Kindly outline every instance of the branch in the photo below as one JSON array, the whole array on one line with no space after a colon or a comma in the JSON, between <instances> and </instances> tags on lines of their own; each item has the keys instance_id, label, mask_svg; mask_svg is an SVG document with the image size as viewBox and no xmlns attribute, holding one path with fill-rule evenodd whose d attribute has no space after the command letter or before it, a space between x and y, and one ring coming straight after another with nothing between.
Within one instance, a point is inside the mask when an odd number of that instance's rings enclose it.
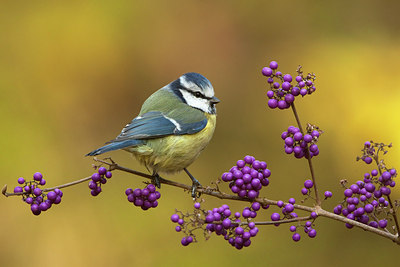
<instances>
[{"instance_id":1,"label":"branch","mask_svg":"<svg viewBox=\"0 0 400 267\"><path fill-rule=\"evenodd\" d=\"M293 204L295 209L311 212L316 212L318 216L321 216L329 218L358 227L362 229L379 235L383 237L387 238L400 245L400 240L398 236L367 225L327 211L321 208L321 206L310 207L305 205ZM247 202L258 202L262 205L277 205L278 201L269 199L264 197L254 198L256 199L243 198L236 195L227 194L222 192L217 189L209 187L204 188L199 186L196 191L202 194L209 195L221 199L233 200ZM119 170L124 172L131 173L144 178L150 179L154 178L151 175L133 170L119 165L113 161L109 162L95 158L93 160L109 166L109 170ZM192 186L165 179L166 178L159 177L160 183L184 189L189 192L192 190ZM263 225L267 225L287 223L299 221L307 220L311 217L301 217L277 221L255 222L256 224ZM89 180L92 177L87 177L79 180L50 188L42 189L46 192L59 188L67 187L81 183ZM7 197L22 195L25 193L6 193L6 185L1 192Z\"/></svg>"}]
</instances>

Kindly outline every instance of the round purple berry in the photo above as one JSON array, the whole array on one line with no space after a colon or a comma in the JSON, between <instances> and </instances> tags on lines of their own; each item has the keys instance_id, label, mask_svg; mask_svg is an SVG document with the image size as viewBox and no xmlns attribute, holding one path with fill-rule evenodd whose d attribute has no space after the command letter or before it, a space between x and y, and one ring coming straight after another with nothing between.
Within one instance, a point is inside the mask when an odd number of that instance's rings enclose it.
<instances>
[{"instance_id":1,"label":"round purple berry","mask_svg":"<svg viewBox=\"0 0 400 267\"><path fill-rule=\"evenodd\" d=\"M285 74L283 78L285 82L290 82L288 83L292 82L292 76L289 74Z\"/></svg>"},{"instance_id":2,"label":"round purple berry","mask_svg":"<svg viewBox=\"0 0 400 267\"><path fill-rule=\"evenodd\" d=\"M98 169L98 173L101 175L102 175L106 174L107 170L105 167L101 167Z\"/></svg>"},{"instance_id":3,"label":"round purple berry","mask_svg":"<svg viewBox=\"0 0 400 267\"><path fill-rule=\"evenodd\" d=\"M274 70L278 68L278 63L275 61L271 61L269 65L270 68Z\"/></svg>"},{"instance_id":4,"label":"round purple berry","mask_svg":"<svg viewBox=\"0 0 400 267\"><path fill-rule=\"evenodd\" d=\"M25 183L25 179L21 177L19 178L18 179L18 183L20 184L24 184Z\"/></svg>"},{"instance_id":5,"label":"round purple berry","mask_svg":"<svg viewBox=\"0 0 400 267\"><path fill-rule=\"evenodd\" d=\"M308 189L304 188L302 188L301 191L302 194L304 195L308 194Z\"/></svg>"},{"instance_id":6,"label":"round purple berry","mask_svg":"<svg viewBox=\"0 0 400 267\"><path fill-rule=\"evenodd\" d=\"M269 99L268 102L268 106L273 109L277 107L278 107L278 101L275 99Z\"/></svg>"},{"instance_id":7,"label":"round purple berry","mask_svg":"<svg viewBox=\"0 0 400 267\"><path fill-rule=\"evenodd\" d=\"M99 182L101 179L101 177L99 173L94 173L91 177L91 179L95 182Z\"/></svg>"},{"instance_id":8,"label":"round purple berry","mask_svg":"<svg viewBox=\"0 0 400 267\"><path fill-rule=\"evenodd\" d=\"M18 186L14 188L14 193L22 193L23 191L22 187Z\"/></svg>"},{"instance_id":9,"label":"round purple berry","mask_svg":"<svg viewBox=\"0 0 400 267\"><path fill-rule=\"evenodd\" d=\"M41 173L40 172L36 172L33 176L34 180L36 181L40 181L42 178L43 177Z\"/></svg>"},{"instance_id":10,"label":"round purple berry","mask_svg":"<svg viewBox=\"0 0 400 267\"><path fill-rule=\"evenodd\" d=\"M309 189L313 187L313 182L310 180L306 180L304 183L305 188Z\"/></svg>"},{"instance_id":11,"label":"round purple berry","mask_svg":"<svg viewBox=\"0 0 400 267\"><path fill-rule=\"evenodd\" d=\"M173 214L171 217L171 221L175 223L177 223L179 219L179 215L177 214Z\"/></svg>"},{"instance_id":12,"label":"round purple berry","mask_svg":"<svg viewBox=\"0 0 400 267\"><path fill-rule=\"evenodd\" d=\"M279 213L273 213L271 216L271 220L274 221L279 221L280 220L280 216Z\"/></svg>"},{"instance_id":13,"label":"round purple berry","mask_svg":"<svg viewBox=\"0 0 400 267\"><path fill-rule=\"evenodd\" d=\"M282 89L285 91L289 91L291 86L292 85L288 82L286 81L282 83Z\"/></svg>"},{"instance_id":14,"label":"round purple berry","mask_svg":"<svg viewBox=\"0 0 400 267\"><path fill-rule=\"evenodd\" d=\"M262 69L262 73L263 75L268 77L272 75L273 72L271 68L267 67L265 67Z\"/></svg>"},{"instance_id":15,"label":"round purple berry","mask_svg":"<svg viewBox=\"0 0 400 267\"><path fill-rule=\"evenodd\" d=\"M387 225L387 220L383 219L379 221L378 224L380 228L385 228Z\"/></svg>"},{"instance_id":16,"label":"round purple berry","mask_svg":"<svg viewBox=\"0 0 400 267\"><path fill-rule=\"evenodd\" d=\"M301 238L300 234L296 233L294 235L293 233L292 239L296 242L298 242L300 239Z\"/></svg>"},{"instance_id":17,"label":"round purple berry","mask_svg":"<svg viewBox=\"0 0 400 267\"><path fill-rule=\"evenodd\" d=\"M33 190L33 194L37 196L40 196L42 194L42 190L40 188L36 188ZM21 189L22 191L22 188Z\"/></svg>"}]
</instances>

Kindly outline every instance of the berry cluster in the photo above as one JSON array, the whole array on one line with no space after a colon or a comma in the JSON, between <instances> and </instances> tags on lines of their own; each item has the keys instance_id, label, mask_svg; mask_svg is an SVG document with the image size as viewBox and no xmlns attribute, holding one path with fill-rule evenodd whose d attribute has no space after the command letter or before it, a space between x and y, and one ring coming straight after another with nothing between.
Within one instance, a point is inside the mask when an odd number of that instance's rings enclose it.
<instances>
[{"instance_id":1,"label":"berry cluster","mask_svg":"<svg viewBox=\"0 0 400 267\"><path fill-rule=\"evenodd\" d=\"M233 246L238 249L249 246L251 242L250 238L256 236L259 230L251 220L257 216L257 211L260 210L261 206L259 202L253 202L251 207L245 207L242 213L238 212L233 213L230 209L228 205L225 204L220 207L207 211L200 208L201 204L197 201L194 205L194 213L190 214L176 213L171 216L171 221L178 224L174 229L178 232L184 231L185 235L181 241L182 245L186 246L196 240L195 239L194 230L203 229L207 239L212 233L221 236ZM240 219L241 215L246 220L242 222ZM261 208L267 209L270 206L266 206Z\"/></svg>"},{"instance_id":2,"label":"berry cluster","mask_svg":"<svg viewBox=\"0 0 400 267\"><path fill-rule=\"evenodd\" d=\"M278 207L282 208L281 213L282 211L283 217L278 213L274 213L271 215L271 219L273 222L277 222L281 220L288 219L297 218L298 216L294 211L294 206L295 202L296 202L294 198L290 198L288 202L286 204L282 201L278 201L277 204ZM289 228L290 232L293 232L292 239L296 242L300 240L301 236L300 235L297 231L298 228L304 228L304 232L311 238L315 237L317 233L315 229L311 227L313 226L311 221L307 221L304 225L299 222L298 226L292 225ZM315 220L317 218L317 214L315 212L311 212L310 217ZM277 223L274 225L278 226L281 224ZM310 181L309 179L305 182ZM309 186L307 183L307 187Z\"/></svg>"},{"instance_id":3,"label":"berry cluster","mask_svg":"<svg viewBox=\"0 0 400 267\"><path fill-rule=\"evenodd\" d=\"M316 237L317 233L315 229L313 228L312 227L312 222L310 221L305 221L307 222L303 225L301 224L297 226L293 225L289 227L290 232L294 232L294 234L292 236L293 241L297 242L301 239L301 235L297 232L297 228L303 228L305 233L311 238L312 238ZM312 214L311 212L311 217L315 219L317 216L315 212L313 212Z\"/></svg>"},{"instance_id":4,"label":"berry cluster","mask_svg":"<svg viewBox=\"0 0 400 267\"><path fill-rule=\"evenodd\" d=\"M203 228L202 227L205 221L201 219L201 214L202 212L204 216L204 212L200 209L201 205L199 202L195 202L194 207L195 209L193 214L184 214L180 212L181 216L176 213L171 216L171 221L178 224L175 228L175 232L179 232L183 231L186 235L181 239L181 243L184 247L195 241L195 235L191 232L195 229Z\"/></svg>"},{"instance_id":5,"label":"berry cluster","mask_svg":"<svg viewBox=\"0 0 400 267\"><path fill-rule=\"evenodd\" d=\"M46 194L40 187L46 184L46 182L43 178L43 176L40 172L36 172L33 176L33 181L27 181L21 177L17 180L20 185L14 188L14 193L22 193L23 201L31 206L31 210L34 215L39 215L42 211L46 211L51 208L53 204L59 204L63 195L63 192L57 188L52 191L50 191Z\"/></svg>"},{"instance_id":6,"label":"berry cluster","mask_svg":"<svg viewBox=\"0 0 400 267\"><path fill-rule=\"evenodd\" d=\"M303 195L307 195L310 196L311 190L312 189L314 185L312 181L313 180L307 180L304 182L304 186L301 190L301 192ZM331 195L333 195L331 191L326 191L324 192L325 200L333 196Z\"/></svg>"},{"instance_id":7,"label":"berry cluster","mask_svg":"<svg viewBox=\"0 0 400 267\"><path fill-rule=\"evenodd\" d=\"M283 219L287 219L296 218L299 216L294 212L294 205L296 201L294 198L290 198L289 200L286 204L282 201L281 200L277 202L277 206L282 209L281 211L283 215L282 219L279 213L273 213L271 216L271 220L274 221L278 221ZM280 224L274 224L277 226Z\"/></svg>"},{"instance_id":8,"label":"berry cluster","mask_svg":"<svg viewBox=\"0 0 400 267\"><path fill-rule=\"evenodd\" d=\"M398 175L395 169L386 170L380 176L378 170L375 169L364 175L364 181L358 181L354 184L344 190L344 196L345 198L343 202L334 208L334 213L343 215L350 219L358 221L376 228L385 228L387 225L387 219L386 217L379 219L380 215L386 215L385 209L387 210L389 203L387 199L391 192L390 187L395 187L395 181L392 179ZM350 224L346 224L346 227L351 228L354 226Z\"/></svg>"},{"instance_id":9,"label":"berry cluster","mask_svg":"<svg viewBox=\"0 0 400 267\"><path fill-rule=\"evenodd\" d=\"M361 159L362 160L366 163L369 164L371 164L374 158L375 160L378 156L379 152L383 152L385 155L388 151L384 149L387 148L385 147L390 148L392 147L392 144L386 145L382 143L376 143L372 141L366 141L362 150L361 150L363 153L361 157L357 157L357 161Z\"/></svg>"},{"instance_id":10,"label":"berry cluster","mask_svg":"<svg viewBox=\"0 0 400 267\"><path fill-rule=\"evenodd\" d=\"M281 71L277 71L278 67L278 63L275 61L271 61L268 67L264 67L262 70L262 74L267 77L268 77L267 81L270 85L270 89L267 93L268 99L268 106L273 109L277 107L280 109L285 109L289 108L294 101L296 96L304 96L308 94L312 94L316 89L314 85L314 82L316 78L315 74L311 73L307 74L304 78L304 76L300 65L297 70L297 75L294 80L290 74L283 75Z\"/></svg>"},{"instance_id":11,"label":"berry cluster","mask_svg":"<svg viewBox=\"0 0 400 267\"><path fill-rule=\"evenodd\" d=\"M228 182L232 192L236 194L241 197L246 197L250 199L253 199L259 196L259 192L263 186L268 186L269 182L268 178L271 174L271 170L267 169L267 164L263 161L254 160L256 159L251 156L245 156L243 160L239 160L236 165L231 168L229 172L224 173L221 178L223 181Z\"/></svg>"},{"instance_id":12,"label":"berry cluster","mask_svg":"<svg viewBox=\"0 0 400 267\"><path fill-rule=\"evenodd\" d=\"M346 188L346 181L342 179L342 185L345 186L344 195L344 201L334 208L334 213L339 215L341 214L350 219L358 221L376 228L386 228L388 221L388 216L390 213L391 205L390 200L391 188L395 187L396 183L393 179L397 176L397 172L395 168L390 169L386 167L384 161L379 159L379 153L387 154L386 147L392 147L382 143L364 142L363 155L356 160L362 159L365 163L370 164L373 157L378 163L378 169L374 169L369 173L365 173L364 176L363 181L358 181ZM346 224L346 227L351 228L354 226L350 224Z\"/></svg>"},{"instance_id":13,"label":"berry cluster","mask_svg":"<svg viewBox=\"0 0 400 267\"><path fill-rule=\"evenodd\" d=\"M233 215L228 205L225 204L220 207L209 210L205 219L207 224L206 229L212 233L213 232L224 237L231 245L238 249L250 246L251 242L250 238L256 236L259 231L254 222L249 221L246 223L242 223L240 219L241 215L238 211ZM261 207L260 203L254 201L251 206L243 209L242 215L244 219L254 218L257 216L257 212Z\"/></svg>"},{"instance_id":14,"label":"berry cluster","mask_svg":"<svg viewBox=\"0 0 400 267\"><path fill-rule=\"evenodd\" d=\"M91 177L91 180L88 185L91 190L91 194L92 196L96 196L100 194L102 191L101 185L106 183L108 177L108 179L112 177L112 173L109 171L104 167L100 167L99 169L98 167L98 172L94 173Z\"/></svg>"},{"instance_id":15,"label":"berry cluster","mask_svg":"<svg viewBox=\"0 0 400 267\"><path fill-rule=\"evenodd\" d=\"M157 201L161 196L160 192L156 190L156 186L152 184L148 184L144 189L137 188L133 190L133 189L130 188L126 189L125 193L127 196L128 201L134 204L134 205L142 208L142 210L147 210L151 208L154 208L158 206L158 201Z\"/></svg>"},{"instance_id":16,"label":"berry cluster","mask_svg":"<svg viewBox=\"0 0 400 267\"><path fill-rule=\"evenodd\" d=\"M289 154L293 153L296 158L300 158L307 157L308 154L311 158L319 154L319 150L317 145L318 139L322 131L320 131L318 127L314 126L315 125L308 124L306 128L307 133L303 134L298 127L290 126L289 125L288 129L281 134L281 138L285 141L284 142L285 153Z\"/></svg>"}]
</instances>

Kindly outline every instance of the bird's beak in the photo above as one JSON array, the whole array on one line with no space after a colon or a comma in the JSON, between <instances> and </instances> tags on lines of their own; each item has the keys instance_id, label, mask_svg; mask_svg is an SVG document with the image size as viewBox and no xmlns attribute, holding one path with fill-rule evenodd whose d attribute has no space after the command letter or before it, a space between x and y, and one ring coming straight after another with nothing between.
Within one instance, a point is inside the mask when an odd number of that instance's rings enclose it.
<instances>
[{"instance_id":1,"label":"bird's beak","mask_svg":"<svg viewBox=\"0 0 400 267\"><path fill-rule=\"evenodd\" d=\"M216 104L220 102L220 100L216 97L214 95L211 99L211 103Z\"/></svg>"}]
</instances>

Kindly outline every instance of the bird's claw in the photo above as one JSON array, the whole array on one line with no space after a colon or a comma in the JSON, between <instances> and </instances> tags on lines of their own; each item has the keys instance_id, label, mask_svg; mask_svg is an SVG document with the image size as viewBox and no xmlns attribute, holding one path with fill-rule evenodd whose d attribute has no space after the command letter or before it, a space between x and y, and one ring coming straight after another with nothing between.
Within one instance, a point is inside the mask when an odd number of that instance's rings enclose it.
<instances>
[{"instance_id":1,"label":"bird's claw","mask_svg":"<svg viewBox=\"0 0 400 267\"><path fill-rule=\"evenodd\" d=\"M157 188L161 188L160 176L156 173L154 173L152 177L152 182Z\"/></svg>"},{"instance_id":2,"label":"bird's claw","mask_svg":"<svg viewBox=\"0 0 400 267\"><path fill-rule=\"evenodd\" d=\"M198 182L193 182L191 190L191 196L195 199L200 197L201 195L201 193L197 191L198 187L202 187L200 183Z\"/></svg>"}]
</instances>

